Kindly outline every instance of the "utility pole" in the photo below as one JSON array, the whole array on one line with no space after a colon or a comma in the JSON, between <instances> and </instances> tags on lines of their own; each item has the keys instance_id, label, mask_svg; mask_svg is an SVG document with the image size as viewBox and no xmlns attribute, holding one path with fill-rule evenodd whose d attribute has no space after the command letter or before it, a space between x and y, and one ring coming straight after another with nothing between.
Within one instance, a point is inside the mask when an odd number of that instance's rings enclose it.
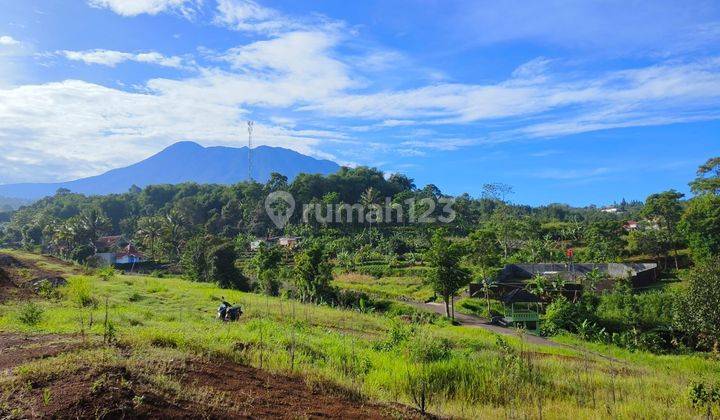
<instances>
[{"instance_id":1,"label":"utility pole","mask_svg":"<svg viewBox=\"0 0 720 420\"><path fill-rule=\"evenodd\" d=\"M254 122L249 120L247 121L248 139L248 180L251 181L253 180L252 175L252 137L254 126Z\"/></svg>"}]
</instances>

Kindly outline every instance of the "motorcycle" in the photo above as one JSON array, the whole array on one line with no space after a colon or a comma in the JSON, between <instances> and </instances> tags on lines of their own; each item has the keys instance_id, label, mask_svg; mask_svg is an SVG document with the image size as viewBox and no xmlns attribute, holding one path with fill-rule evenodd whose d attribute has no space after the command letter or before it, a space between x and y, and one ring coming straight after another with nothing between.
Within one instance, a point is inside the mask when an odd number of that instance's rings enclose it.
<instances>
[{"instance_id":1,"label":"motorcycle","mask_svg":"<svg viewBox=\"0 0 720 420\"><path fill-rule=\"evenodd\" d=\"M233 305L223 300L220 306L217 311L217 319L226 322L238 321L243 312L239 305Z\"/></svg>"}]
</instances>

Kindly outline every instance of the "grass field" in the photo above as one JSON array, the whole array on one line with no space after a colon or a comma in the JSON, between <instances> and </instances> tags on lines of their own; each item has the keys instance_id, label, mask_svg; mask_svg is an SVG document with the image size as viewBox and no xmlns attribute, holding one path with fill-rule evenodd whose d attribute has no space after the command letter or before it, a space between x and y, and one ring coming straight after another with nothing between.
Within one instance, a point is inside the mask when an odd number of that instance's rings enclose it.
<instances>
[{"instance_id":1,"label":"grass field","mask_svg":"<svg viewBox=\"0 0 720 420\"><path fill-rule=\"evenodd\" d=\"M720 374L720 362L703 355L661 356L586 343L570 337L558 339L575 347L535 347L523 342L521 334L503 339L484 330L456 326L412 323L402 318L303 304L283 299L220 289L210 284L189 282L181 279L118 275L106 280L90 275L69 275L69 282L56 298L37 298L37 323L27 322L28 303L11 301L0 305L0 331L32 333L104 334L105 304L119 347L128 346L139 351L170 351L180 354L208 355L279 372L303 373L307 381L331 381L378 401L397 401L414 406L424 393L430 413L468 418L691 418L704 413L690 405L689 388L693 381L716 381ZM214 312L223 295L229 302L241 304L245 312L240 322L223 324L214 319ZM414 285L373 286L368 279L344 278L338 281L403 295L402 286L419 294ZM47 360L24 369L37 375L58 366ZM74 363L78 369L84 366L82 360L64 360L63 366ZM94 364L104 359L99 354L89 360ZM20 258L42 258L14 252Z\"/></svg>"},{"instance_id":2,"label":"grass field","mask_svg":"<svg viewBox=\"0 0 720 420\"><path fill-rule=\"evenodd\" d=\"M345 289L366 293L373 296L389 299L407 299L421 302L426 301L433 296L433 292L424 282L423 278L415 276L393 277L385 277L377 278L367 275L352 273L336 275L333 285Z\"/></svg>"}]
</instances>

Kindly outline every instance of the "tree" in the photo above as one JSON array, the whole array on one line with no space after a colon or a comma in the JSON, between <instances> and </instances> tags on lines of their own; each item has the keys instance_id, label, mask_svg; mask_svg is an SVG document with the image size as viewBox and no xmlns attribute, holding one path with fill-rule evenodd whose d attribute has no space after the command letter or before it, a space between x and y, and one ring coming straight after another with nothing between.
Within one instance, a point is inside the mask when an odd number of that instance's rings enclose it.
<instances>
[{"instance_id":1,"label":"tree","mask_svg":"<svg viewBox=\"0 0 720 420\"><path fill-rule=\"evenodd\" d=\"M109 233L112 228L112 224L105 214L100 208L94 206L84 209L78 216L78 227L83 230L84 233L89 241L94 241L99 237Z\"/></svg>"},{"instance_id":2,"label":"tree","mask_svg":"<svg viewBox=\"0 0 720 420\"><path fill-rule=\"evenodd\" d=\"M231 288L245 291L249 290L247 278L243 274L236 266L235 263L237 256L232 243L228 242L213 248L208 255L208 278L212 281L216 282L221 288Z\"/></svg>"},{"instance_id":3,"label":"tree","mask_svg":"<svg viewBox=\"0 0 720 420\"><path fill-rule=\"evenodd\" d=\"M680 306L676 312L676 324L684 331L694 334L703 348L719 350L720 342L720 259L716 258L702 263L691 270L687 275L686 279L688 286L681 301Z\"/></svg>"},{"instance_id":4,"label":"tree","mask_svg":"<svg viewBox=\"0 0 720 420\"><path fill-rule=\"evenodd\" d=\"M653 257L660 268L660 257L667 254L667 242L668 244L667 234L664 230L649 228L641 228L630 232L628 236L628 248L631 253L638 254L647 254L653 256ZM676 268L677 266L677 257L676 259Z\"/></svg>"},{"instance_id":5,"label":"tree","mask_svg":"<svg viewBox=\"0 0 720 420\"><path fill-rule=\"evenodd\" d=\"M251 263L256 271L260 289L264 293L273 296L277 295L279 291L279 284L277 280L279 267L282 261L282 253L278 247L274 246L268 246L264 243L261 243L256 254L253 258Z\"/></svg>"},{"instance_id":6,"label":"tree","mask_svg":"<svg viewBox=\"0 0 720 420\"><path fill-rule=\"evenodd\" d=\"M360 199L361 203L364 207L366 212L365 217L366 221L369 223L370 231L372 231L372 224L373 220L380 221L382 216L381 211L380 205L378 204L379 200L379 194L376 190L370 187L362 193Z\"/></svg>"},{"instance_id":7,"label":"tree","mask_svg":"<svg viewBox=\"0 0 720 420\"><path fill-rule=\"evenodd\" d=\"M321 245L317 243L313 243L306 249L295 256L295 267L294 271L295 285L302 301L305 302L321 302L326 295L330 287L329 285L332 278L331 271L332 267L327 258Z\"/></svg>"},{"instance_id":8,"label":"tree","mask_svg":"<svg viewBox=\"0 0 720 420\"><path fill-rule=\"evenodd\" d=\"M706 163L700 166L697 172L697 178L690 183L691 190L696 194L700 195L705 194L712 194L716 195L720 194L720 157L715 157L709 159Z\"/></svg>"},{"instance_id":9,"label":"tree","mask_svg":"<svg viewBox=\"0 0 720 420\"><path fill-rule=\"evenodd\" d=\"M463 287L470 283L471 278L469 270L460 266L461 260L465 252L464 247L459 243L451 243L445 236L446 233L444 229L437 229L432 237L430 247L424 257L425 262L432 268L431 272L427 278L427 281L436 293L438 293L442 296L445 303L446 311L447 316L454 318L454 309L451 313L450 303L452 298L454 305L454 295Z\"/></svg>"},{"instance_id":10,"label":"tree","mask_svg":"<svg viewBox=\"0 0 720 420\"><path fill-rule=\"evenodd\" d=\"M181 266L186 277L193 281L199 281L203 282L209 280L209 271L208 256L209 238L205 236L196 236L188 241L183 250L181 257Z\"/></svg>"},{"instance_id":11,"label":"tree","mask_svg":"<svg viewBox=\"0 0 720 420\"><path fill-rule=\"evenodd\" d=\"M163 220L159 217L153 216L151 217L143 217L139 219L137 224L138 230L136 236L149 252L149 254L152 259L156 259L158 255L157 252L157 244L161 236L163 228Z\"/></svg>"},{"instance_id":12,"label":"tree","mask_svg":"<svg viewBox=\"0 0 720 420\"><path fill-rule=\"evenodd\" d=\"M619 260L623 253L624 247L624 242L622 238L623 230L620 223L612 221L596 222L591 224L586 231L585 235L586 249L586 259L591 262L602 263L613 262Z\"/></svg>"},{"instance_id":13,"label":"tree","mask_svg":"<svg viewBox=\"0 0 720 420\"><path fill-rule=\"evenodd\" d=\"M682 206L680 201L685 195L674 190L670 190L661 193L653 194L648 197L641 213L645 217L656 222L663 232L658 238L661 239L662 251L667 259L668 254L671 249L675 250L674 255L675 268L678 269L677 247L678 237L677 227L682 215Z\"/></svg>"},{"instance_id":14,"label":"tree","mask_svg":"<svg viewBox=\"0 0 720 420\"><path fill-rule=\"evenodd\" d=\"M478 229L468 235L468 243L469 259L479 268L480 280L487 306L488 316L490 313L490 292L493 286L492 277L499 268L501 256L501 250L499 246L494 232L488 229Z\"/></svg>"},{"instance_id":15,"label":"tree","mask_svg":"<svg viewBox=\"0 0 720 420\"><path fill-rule=\"evenodd\" d=\"M288 190L288 177L276 172L272 172L269 178L264 187L265 193L268 193L283 190Z\"/></svg>"},{"instance_id":16,"label":"tree","mask_svg":"<svg viewBox=\"0 0 720 420\"><path fill-rule=\"evenodd\" d=\"M490 225L495 234L499 245L502 249L504 258L508 258L511 252L520 247L524 240L528 239L529 234L528 227L523 220L512 214L510 206L502 203L493 213L490 221Z\"/></svg>"},{"instance_id":17,"label":"tree","mask_svg":"<svg viewBox=\"0 0 720 420\"><path fill-rule=\"evenodd\" d=\"M690 201L681 219L680 228L683 232L687 240L693 260L696 262L706 261L720 255L720 196L709 194L705 194L694 198Z\"/></svg>"}]
</instances>

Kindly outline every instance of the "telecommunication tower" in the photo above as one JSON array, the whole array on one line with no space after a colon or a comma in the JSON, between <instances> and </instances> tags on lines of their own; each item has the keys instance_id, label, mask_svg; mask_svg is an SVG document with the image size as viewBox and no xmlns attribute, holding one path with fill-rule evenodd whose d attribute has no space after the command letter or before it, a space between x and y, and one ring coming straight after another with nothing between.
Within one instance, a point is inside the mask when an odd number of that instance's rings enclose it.
<instances>
[{"instance_id":1,"label":"telecommunication tower","mask_svg":"<svg viewBox=\"0 0 720 420\"><path fill-rule=\"evenodd\" d=\"M248 180L251 181L253 180L252 175L252 149L253 145L252 141L252 137L254 126L254 122L249 120L247 121L248 139Z\"/></svg>"}]
</instances>

